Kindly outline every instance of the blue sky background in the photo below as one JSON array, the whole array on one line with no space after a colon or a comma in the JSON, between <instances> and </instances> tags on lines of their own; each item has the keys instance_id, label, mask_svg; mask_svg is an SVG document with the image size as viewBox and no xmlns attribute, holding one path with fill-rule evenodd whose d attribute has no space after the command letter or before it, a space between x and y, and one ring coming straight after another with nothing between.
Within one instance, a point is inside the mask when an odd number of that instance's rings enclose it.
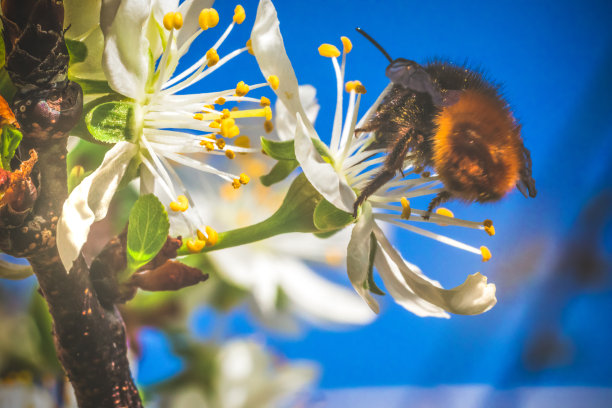
<instances>
[{"instance_id":1,"label":"blue sky background","mask_svg":"<svg viewBox=\"0 0 612 408\"><path fill-rule=\"evenodd\" d=\"M498 304L483 316L454 316L449 320L419 318L384 298L381 316L370 326L338 332L308 327L298 338L262 331L243 309L228 315L227 330L230 335L254 334L288 358L316 360L322 366L321 388L406 385L424 386L480 383L501 389L527 385L579 385L612 387L612 143L612 3L605 1L469 1L299 1L277 0L276 5L287 50L300 82L316 86L321 109L316 126L322 138L329 138L336 96L334 75L330 60L320 57L316 49L323 41L340 45L340 35L351 37L355 49L348 56L347 79L359 79L369 91L362 101L362 114L389 82L383 73L388 61L353 29L359 25L377 39L394 58L401 57L423 62L434 56L484 69L488 76L502 84L505 94L522 126L523 138L532 155L538 197L532 201L515 192L498 204L467 207L457 202L447 205L458 216L469 219L494 219L497 235L491 238L471 230L448 230L448 234L475 245L487 244L495 257L485 265L476 257L419 236L397 233L395 242L405 257L447 287L459 285L469 273L480 271L497 285ZM144 359L138 379L147 384L180 369L180 364L165 357L167 350L157 334L146 330ZM261 76L249 56L220 69L214 80L261 82ZM257 5L255 0L244 2L248 20L232 34L224 52L240 47L247 41ZM193 321L202 335L216 315L201 310ZM220 0L214 4L222 17L231 15L236 2ZM202 54L191 52L194 61Z\"/></svg>"},{"instance_id":2,"label":"blue sky background","mask_svg":"<svg viewBox=\"0 0 612 408\"><path fill-rule=\"evenodd\" d=\"M339 43L339 36L348 35L355 46L348 58L347 79L360 79L368 91L361 107L370 105L388 82L383 73L388 61L353 29L359 25L377 39L394 58L401 57L423 62L435 56L485 70L490 78L502 84L505 94L521 123L526 146L531 150L538 197L529 201L516 191L498 204L467 207L457 202L447 205L460 217L475 219L493 218L498 235L490 239L470 231L447 231L451 235L479 245L485 239L495 258L485 265L470 255L418 236L398 234L396 242L405 256L447 287L457 285L469 274L479 270L497 284L498 304L487 314L472 317L454 316L449 320L418 319L386 298L380 318L367 327L341 332L310 328L299 338L266 333L268 344L290 358L318 360L323 369L320 385L324 388L388 385L420 385L484 383L501 389L523 385L567 385L612 386L612 316L612 294L610 282L612 243L612 129L610 96L612 92L612 56L611 3L555 1L452 2L448 1L314 1L304 2L276 1L276 5L287 50L300 83L316 85L321 109L316 126L321 136L329 135L335 101L335 79L330 62L316 53L322 42ZM239 311L230 317L230 333L259 333L248 316ZM235 64L223 70L224 75L244 77L243 65ZM231 14L234 3L217 1L216 8ZM249 21L254 21L255 1L245 4ZM212 315L203 312L197 321L204 328Z\"/></svg>"}]
</instances>

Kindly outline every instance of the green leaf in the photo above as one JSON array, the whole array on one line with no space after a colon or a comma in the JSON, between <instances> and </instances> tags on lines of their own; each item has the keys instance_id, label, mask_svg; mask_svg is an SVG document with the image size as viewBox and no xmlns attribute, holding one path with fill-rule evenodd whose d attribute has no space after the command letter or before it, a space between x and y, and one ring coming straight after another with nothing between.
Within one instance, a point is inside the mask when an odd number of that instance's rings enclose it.
<instances>
[{"instance_id":1,"label":"green leaf","mask_svg":"<svg viewBox=\"0 0 612 408\"><path fill-rule=\"evenodd\" d=\"M262 150L268 155L273 158L277 160L296 160L295 153L294 144L294 140L284 141L280 142L271 140L261 137L261 142Z\"/></svg>"},{"instance_id":2,"label":"green leaf","mask_svg":"<svg viewBox=\"0 0 612 408\"><path fill-rule=\"evenodd\" d=\"M4 67L0 69L0 93L6 101L11 101L16 93L16 88L12 82L7 71Z\"/></svg>"},{"instance_id":3,"label":"green leaf","mask_svg":"<svg viewBox=\"0 0 612 408\"><path fill-rule=\"evenodd\" d=\"M378 246L376 238L373 232L370 236L370 251L369 255L367 283L365 288L371 292L375 294L384 296L385 292L380 289L376 284L374 280L374 262Z\"/></svg>"},{"instance_id":4,"label":"green leaf","mask_svg":"<svg viewBox=\"0 0 612 408\"><path fill-rule=\"evenodd\" d=\"M2 127L2 132L0 136L0 165L4 170L11 171L10 162L14 156L16 150L20 143L22 139L22 133L17 129L11 125L6 125Z\"/></svg>"},{"instance_id":5,"label":"green leaf","mask_svg":"<svg viewBox=\"0 0 612 408\"><path fill-rule=\"evenodd\" d=\"M26 265L14 264L5 260L0 259L0 278L12 280L19 280L27 278L33 274L33 271L30 265Z\"/></svg>"},{"instance_id":6,"label":"green leaf","mask_svg":"<svg viewBox=\"0 0 612 408\"><path fill-rule=\"evenodd\" d=\"M268 174L260 177L261 183L265 186L270 186L285 179L287 177L292 173L294 169L298 167L299 163L295 160L279 160L271 170Z\"/></svg>"},{"instance_id":7,"label":"green leaf","mask_svg":"<svg viewBox=\"0 0 612 408\"><path fill-rule=\"evenodd\" d=\"M107 102L97 106L87 113L85 120L87 128L93 137L100 141L108 143L115 143L121 141L131 141L138 137L140 126L138 108L135 104L128 102Z\"/></svg>"},{"instance_id":8,"label":"green leaf","mask_svg":"<svg viewBox=\"0 0 612 408\"><path fill-rule=\"evenodd\" d=\"M343 227L351 223L355 220L351 214L338 209L334 205L323 199L316 207L313 216L314 224L318 230L322 231L335 230Z\"/></svg>"},{"instance_id":9,"label":"green leaf","mask_svg":"<svg viewBox=\"0 0 612 408\"><path fill-rule=\"evenodd\" d=\"M162 203L154 196L154 195L150 194L139 197L130 213L129 220L127 240L128 270L133 271L144 265L154 258L156 254L160 251L166 241L169 230L169 224L168 215Z\"/></svg>"},{"instance_id":10,"label":"green leaf","mask_svg":"<svg viewBox=\"0 0 612 408\"><path fill-rule=\"evenodd\" d=\"M88 53L87 48L84 42L79 41L65 38L65 42L69 53L70 58L69 63L71 65L85 61Z\"/></svg>"}]
</instances>

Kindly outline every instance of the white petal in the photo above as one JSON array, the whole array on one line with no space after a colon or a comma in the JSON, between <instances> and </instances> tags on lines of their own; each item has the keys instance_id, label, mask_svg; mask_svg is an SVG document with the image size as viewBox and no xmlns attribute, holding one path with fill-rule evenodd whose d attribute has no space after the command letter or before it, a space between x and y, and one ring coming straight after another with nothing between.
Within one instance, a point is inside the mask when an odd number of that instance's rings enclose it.
<instances>
[{"instance_id":1,"label":"white petal","mask_svg":"<svg viewBox=\"0 0 612 408\"><path fill-rule=\"evenodd\" d=\"M385 287L389 293L397 303L409 311L420 317L439 317L448 318L451 316L441 308L426 301L415 294L406 283L397 265L390 260L388 255L380 245L378 245L375 261L375 266L383 281ZM424 279L428 281L434 286L441 287L439 282L429 279L415 266L410 264L412 270Z\"/></svg>"},{"instance_id":2,"label":"white petal","mask_svg":"<svg viewBox=\"0 0 612 408\"><path fill-rule=\"evenodd\" d=\"M150 66L149 61L149 44L146 38L145 26L151 10L151 0L103 0L100 15L100 23L105 42L102 62L102 66L110 86L116 91L137 101L143 101L145 94L145 88L149 73Z\"/></svg>"},{"instance_id":3,"label":"white petal","mask_svg":"<svg viewBox=\"0 0 612 408\"><path fill-rule=\"evenodd\" d=\"M344 178L340 176L330 164L324 160L314 146L311 139L319 139L313 128L306 125L301 115L297 114L297 125L295 133L295 148L296 158L309 181L318 192L329 202L339 209L347 212L352 213L356 195Z\"/></svg>"},{"instance_id":4,"label":"white petal","mask_svg":"<svg viewBox=\"0 0 612 408\"><path fill-rule=\"evenodd\" d=\"M487 284L487 278L479 273L469 275L464 283L452 289L444 289L437 286L425 279L405 262L396 250L391 245L379 228L375 225L374 230L377 239L394 264L398 267L406 283L415 294L428 302L454 314L472 315L483 313L492 308L497 301L495 295L495 284Z\"/></svg>"},{"instance_id":5,"label":"white petal","mask_svg":"<svg viewBox=\"0 0 612 408\"><path fill-rule=\"evenodd\" d=\"M178 31L177 40L177 47L180 48L199 28L199 15L201 10L205 8L211 8L215 0L187 0L180 5L177 11L181 12L183 17L183 27Z\"/></svg>"},{"instance_id":6,"label":"white petal","mask_svg":"<svg viewBox=\"0 0 612 408\"><path fill-rule=\"evenodd\" d=\"M284 104L289 112L293 115L299 113L305 116L304 110L300 102L299 97L298 83L290 61L286 53L282 36L280 32L276 10L270 0L261 0L258 7L257 14L253 29L251 35L251 43L252 49L262 72L266 78L271 75L276 75L279 79L279 88L275 91L278 97Z\"/></svg>"},{"instance_id":7,"label":"white petal","mask_svg":"<svg viewBox=\"0 0 612 408\"><path fill-rule=\"evenodd\" d=\"M278 138L282 141L290 140L294 138L294 134L296 126L296 119L295 114L288 111L283 102L278 98L275 105L275 128L277 132ZM310 85L299 86L299 93L300 101L305 111L309 121L314 124L320 108L316 98L316 89Z\"/></svg>"},{"instance_id":8,"label":"white petal","mask_svg":"<svg viewBox=\"0 0 612 408\"><path fill-rule=\"evenodd\" d=\"M302 263L286 259L280 275L282 289L297 308L297 312L305 318L319 323L328 322L335 324L341 324L360 325L370 323L376 316L353 291L324 279Z\"/></svg>"},{"instance_id":9,"label":"white petal","mask_svg":"<svg viewBox=\"0 0 612 408\"><path fill-rule=\"evenodd\" d=\"M107 152L101 165L75 188L64 203L62 213L57 228L57 245L60 256L67 271L71 268L87 238L91 224L105 217L111 200L121 180L130 161L137 152L137 146L128 142L120 142Z\"/></svg>"},{"instance_id":10,"label":"white petal","mask_svg":"<svg viewBox=\"0 0 612 408\"><path fill-rule=\"evenodd\" d=\"M377 302L369 290L364 287L368 277L369 258L371 246L371 240L370 238L373 227L373 220L371 212L371 206L366 202L362 207L362 213L353 229L347 250L347 270L348 276L354 288L357 292L366 302L375 313L379 313L380 308Z\"/></svg>"}]
</instances>

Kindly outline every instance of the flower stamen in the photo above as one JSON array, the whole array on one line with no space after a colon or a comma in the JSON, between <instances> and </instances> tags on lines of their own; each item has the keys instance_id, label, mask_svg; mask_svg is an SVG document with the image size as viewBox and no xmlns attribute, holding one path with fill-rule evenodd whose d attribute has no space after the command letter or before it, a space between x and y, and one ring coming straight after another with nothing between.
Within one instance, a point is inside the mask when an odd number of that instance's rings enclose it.
<instances>
[{"instance_id":1,"label":"flower stamen","mask_svg":"<svg viewBox=\"0 0 612 408\"><path fill-rule=\"evenodd\" d=\"M200 28L204 30L215 27L219 21L219 15L217 11L213 8L207 8L201 10L198 20Z\"/></svg>"},{"instance_id":2,"label":"flower stamen","mask_svg":"<svg viewBox=\"0 0 612 408\"><path fill-rule=\"evenodd\" d=\"M184 195L180 195L177 197L177 201L174 201L169 204L169 206L172 211L179 212L183 212L187 210L189 206L188 200L186 196Z\"/></svg>"}]
</instances>

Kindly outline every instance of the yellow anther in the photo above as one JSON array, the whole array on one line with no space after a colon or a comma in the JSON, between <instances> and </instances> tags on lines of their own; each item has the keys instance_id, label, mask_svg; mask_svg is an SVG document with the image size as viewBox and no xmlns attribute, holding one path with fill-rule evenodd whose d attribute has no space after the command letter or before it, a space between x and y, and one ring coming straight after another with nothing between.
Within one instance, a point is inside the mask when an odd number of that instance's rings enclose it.
<instances>
[{"instance_id":1,"label":"yellow anther","mask_svg":"<svg viewBox=\"0 0 612 408\"><path fill-rule=\"evenodd\" d=\"M195 113L197 114L194 114L193 118L197 120L203 120L203 114L199 113Z\"/></svg>"},{"instance_id":2,"label":"yellow anther","mask_svg":"<svg viewBox=\"0 0 612 408\"><path fill-rule=\"evenodd\" d=\"M211 121L209 125L210 128L220 128L220 123L218 121L214 120L215 121Z\"/></svg>"},{"instance_id":3,"label":"yellow anther","mask_svg":"<svg viewBox=\"0 0 612 408\"><path fill-rule=\"evenodd\" d=\"M271 121L272 117L272 111L269 105L264 107L264 112L266 120L267 121Z\"/></svg>"},{"instance_id":4,"label":"yellow anther","mask_svg":"<svg viewBox=\"0 0 612 408\"><path fill-rule=\"evenodd\" d=\"M238 136L240 132L239 128L235 123L234 119L230 118L226 118L228 119L222 119L220 129L220 133L223 137L232 138Z\"/></svg>"},{"instance_id":5,"label":"yellow anther","mask_svg":"<svg viewBox=\"0 0 612 408\"><path fill-rule=\"evenodd\" d=\"M347 54L352 50L352 43L348 37L342 36L341 39L343 46L343 51L346 55Z\"/></svg>"},{"instance_id":6,"label":"yellow anther","mask_svg":"<svg viewBox=\"0 0 612 408\"><path fill-rule=\"evenodd\" d=\"M233 160L234 159L236 155L235 152L229 149L228 148L225 152L226 157L231 160Z\"/></svg>"},{"instance_id":7,"label":"yellow anther","mask_svg":"<svg viewBox=\"0 0 612 408\"><path fill-rule=\"evenodd\" d=\"M245 135L241 135L235 139L234 144L239 147L248 148L250 147L250 141L249 137Z\"/></svg>"},{"instance_id":8,"label":"yellow anther","mask_svg":"<svg viewBox=\"0 0 612 408\"><path fill-rule=\"evenodd\" d=\"M454 214L449 210L445 208L441 207L436 209L436 214L443 216L454 218ZM443 226L447 226L450 224L442 223L441 222L436 224Z\"/></svg>"},{"instance_id":9,"label":"yellow anther","mask_svg":"<svg viewBox=\"0 0 612 408\"><path fill-rule=\"evenodd\" d=\"M214 146L213 142L206 140L202 140L200 143L200 145L205 147L207 150L208 151L212 151L214 150Z\"/></svg>"},{"instance_id":10,"label":"yellow anther","mask_svg":"<svg viewBox=\"0 0 612 408\"><path fill-rule=\"evenodd\" d=\"M174 29L178 29L182 28L183 24L183 17L181 13L180 12L176 12L173 16L173 21L172 21Z\"/></svg>"},{"instance_id":11,"label":"yellow anther","mask_svg":"<svg viewBox=\"0 0 612 408\"><path fill-rule=\"evenodd\" d=\"M207 235L206 244L209 246L214 246L218 241L218 234L216 230L209 226L206 226L205 229Z\"/></svg>"},{"instance_id":12,"label":"yellow anther","mask_svg":"<svg viewBox=\"0 0 612 408\"><path fill-rule=\"evenodd\" d=\"M203 241L207 240L206 239L206 237L204 233L199 229L197 229L196 232L198 239L198 240Z\"/></svg>"},{"instance_id":13,"label":"yellow anther","mask_svg":"<svg viewBox=\"0 0 612 408\"><path fill-rule=\"evenodd\" d=\"M237 85L236 87L235 94L240 97L245 96L249 91L249 87L244 81L240 81Z\"/></svg>"},{"instance_id":14,"label":"yellow anther","mask_svg":"<svg viewBox=\"0 0 612 408\"><path fill-rule=\"evenodd\" d=\"M254 53L252 49L252 42L250 38L246 43L246 47L249 54L254 55Z\"/></svg>"},{"instance_id":15,"label":"yellow anther","mask_svg":"<svg viewBox=\"0 0 612 408\"><path fill-rule=\"evenodd\" d=\"M231 108L231 112L235 112L239 111L239 107L237 106L235 106ZM232 116L235 117L237 116Z\"/></svg>"},{"instance_id":16,"label":"yellow anther","mask_svg":"<svg viewBox=\"0 0 612 408\"><path fill-rule=\"evenodd\" d=\"M274 128L273 122L268 120L264 122L264 130L268 133L272 132Z\"/></svg>"},{"instance_id":17,"label":"yellow anther","mask_svg":"<svg viewBox=\"0 0 612 408\"><path fill-rule=\"evenodd\" d=\"M236 189L240 188L241 184L239 179L238 178L234 178L236 179L233 179L232 184L231 182L233 188Z\"/></svg>"},{"instance_id":18,"label":"yellow anther","mask_svg":"<svg viewBox=\"0 0 612 408\"><path fill-rule=\"evenodd\" d=\"M411 208L409 200L408 200L404 197L400 198L400 202L402 206L402 211L401 218L404 219L409 219L411 215Z\"/></svg>"},{"instance_id":19,"label":"yellow anther","mask_svg":"<svg viewBox=\"0 0 612 408\"><path fill-rule=\"evenodd\" d=\"M219 105L223 105L226 101L226 99L222 97L220 97L215 100L215 104Z\"/></svg>"},{"instance_id":20,"label":"yellow anther","mask_svg":"<svg viewBox=\"0 0 612 408\"><path fill-rule=\"evenodd\" d=\"M73 167L70 172L70 177L74 178L76 180L81 180L81 179L83 176L85 171L83 166L79 165L77 165Z\"/></svg>"},{"instance_id":21,"label":"yellow anther","mask_svg":"<svg viewBox=\"0 0 612 408\"><path fill-rule=\"evenodd\" d=\"M190 253L197 253L201 251L205 246L206 245L206 241L202 240L195 240L191 238L190 238L186 240L186 245Z\"/></svg>"},{"instance_id":22,"label":"yellow anther","mask_svg":"<svg viewBox=\"0 0 612 408\"><path fill-rule=\"evenodd\" d=\"M179 195L176 201L171 202L169 206L172 211L179 212L183 212L187 210L188 208L188 201L187 197L183 195Z\"/></svg>"},{"instance_id":23,"label":"yellow anther","mask_svg":"<svg viewBox=\"0 0 612 408\"><path fill-rule=\"evenodd\" d=\"M241 173L239 177L239 180L241 184L245 185L249 183L250 179L250 177L244 173Z\"/></svg>"},{"instance_id":24,"label":"yellow anther","mask_svg":"<svg viewBox=\"0 0 612 408\"><path fill-rule=\"evenodd\" d=\"M242 5L237 5L235 8L234 13L233 20L236 24L240 24L245 20L246 16L245 11Z\"/></svg>"},{"instance_id":25,"label":"yellow anther","mask_svg":"<svg viewBox=\"0 0 612 408\"><path fill-rule=\"evenodd\" d=\"M495 234L495 228L494 228L492 220L488 220L488 219L483 222L484 229L486 233L490 236L494 236Z\"/></svg>"},{"instance_id":26,"label":"yellow anther","mask_svg":"<svg viewBox=\"0 0 612 408\"><path fill-rule=\"evenodd\" d=\"M217 52L213 47L206 52L207 64L208 67L211 67L217 64L219 60L219 56Z\"/></svg>"},{"instance_id":27,"label":"yellow anther","mask_svg":"<svg viewBox=\"0 0 612 408\"><path fill-rule=\"evenodd\" d=\"M202 107L206 110L214 110L215 107L213 106L215 105L209 104L205 105Z\"/></svg>"},{"instance_id":28,"label":"yellow anther","mask_svg":"<svg viewBox=\"0 0 612 408\"><path fill-rule=\"evenodd\" d=\"M318 50L321 56L332 58L332 57L336 57L340 56L340 52L336 46L329 44L321 44L323 45L319 46Z\"/></svg>"},{"instance_id":29,"label":"yellow anther","mask_svg":"<svg viewBox=\"0 0 612 408\"><path fill-rule=\"evenodd\" d=\"M268 97L262 96L260 100L260 105L264 107L269 106L271 105L271 101L267 98Z\"/></svg>"},{"instance_id":30,"label":"yellow anther","mask_svg":"<svg viewBox=\"0 0 612 408\"><path fill-rule=\"evenodd\" d=\"M336 248L332 248L325 251L324 255L324 259L327 264L333 266L340 266L342 263L344 259L342 251L341 251Z\"/></svg>"},{"instance_id":31,"label":"yellow anther","mask_svg":"<svg viewBox=\"0 0 612 408\"><path fill-rule=\"evenodd\" d=\"M216 144L219 149L223 149L225 147L226 143L224 139L220 137L216 139Z\"/></svg>"},{"instance_id":32,"label":"yellow anther","mask_svg":"<svg viewBox=\"0 0 612 408\"><path fill-rule=\"evenodd\" d=\"M201 29L204 30L215 27L219 21L219 17L218 13L215 9L211 8L201 10L198 21Z\"/></svg>"},{"instance_id":33,"label":"yellow anther","mask_svg":"<svg viewBox=\"0 0 612 408\"><path fill-rule=\"evenodd\" d=\"M480 248L482 256L482 261L485 262L486 262L491 259L492 255L489 249L485 246L481 246Z\"/></svg>"},{"instance_id":34,"label":"yellow anther","mask_svg":"<svg viewBox=\"0 0 612 408\"><path fill-rule=\"evenodd\" d=\"M356 80L354 81L349 81L345 84L345 88L346 92L353 92L363 94L367 93L366 92L365 87L362 85L360 81Z\"/></svg>"},{"instance_id":35,"label":"yellow anther","mask_svg":"<svg viewBox=\"0 0 612 408\"><path fill-rule=\"evenodd\" d=\"M269 85L273 90L277 90L280 84L279 78L275 75L270 75L269 77L268 75L267 81Z\"/></svg>"},{"instance_id":36,"label":"yellow anther","mask_svg":"<svg viewBox=\"0 0 612 408\"><path fill-rule=\"evenodd\" d=\"M229 109L224 109L222 110L221 119L226 119L231 117L231 114Z\"/></svg>"},{"instance_id":37,"label":"yellow anther","mask_svg":"<svg viewBox=\"0 0 612 408\"><path fill-rule=\"evenodd\" d=\"M168 30L172 30L174 27L174 18L175 12L169 12L163 16L163 23L164 27Z\"/></svg>"},{"instance_id":38,"label":"yellow anther","mask_svg":"<svg viewBox=\"0 0 612 408\"><path fill-rule=\"evenodd\" d=\"M453 212L445 208L441 207L436 209L436 214L443 216L454 218L454 216Z\"/></svg>"}]
</instances>

